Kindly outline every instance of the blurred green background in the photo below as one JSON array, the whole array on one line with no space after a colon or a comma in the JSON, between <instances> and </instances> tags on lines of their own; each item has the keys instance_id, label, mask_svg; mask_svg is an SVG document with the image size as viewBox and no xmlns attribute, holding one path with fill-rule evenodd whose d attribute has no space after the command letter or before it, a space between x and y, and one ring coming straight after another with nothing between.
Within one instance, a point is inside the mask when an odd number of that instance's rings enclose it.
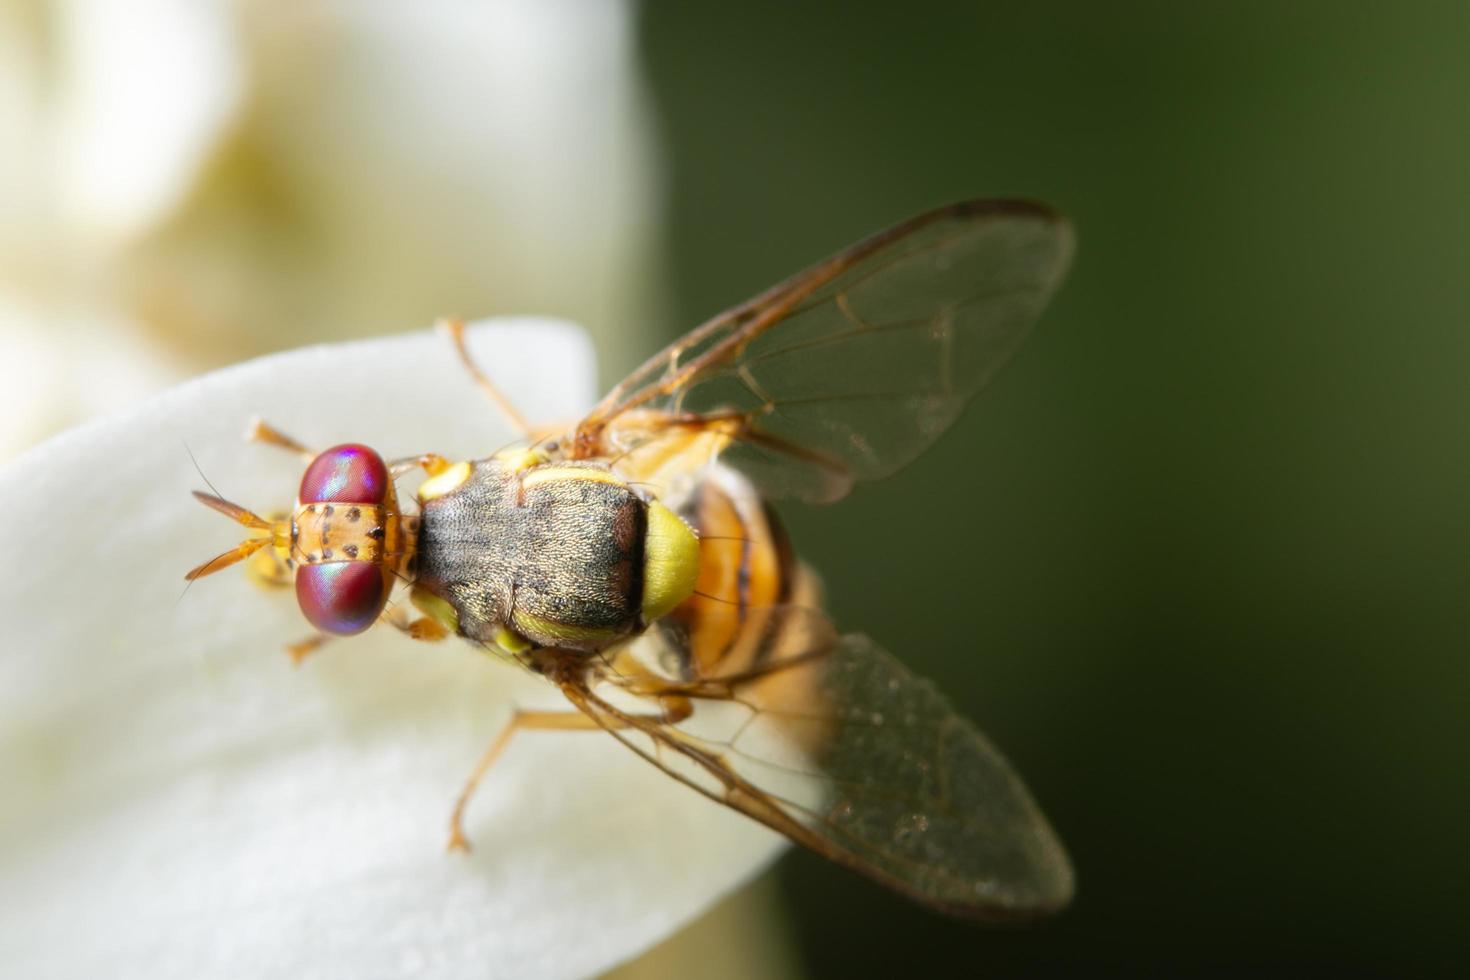
<instances>
[{"instance_id":1,"label":"blurred green background","mask_svg":"<svg viewBox=\"0 0 1470 980\"><path fill-rule=\"evenodd\" d=\"M778 870L795 940L811 975L1219 974L1252 971L1390 975L1462 966L1470 848L1466 848L1470 603L1467 436L1470 425L1470 189L1470 8L1454 4L945 4L914 3L648 5L641 16L641 53L669 163L666 245L677 314L664 327L672 335L857 237L937 203L973 196L1031 196L1061 207L1077 224L1080 248L1072 278L1028 345L940 445L910 470L829 510L786 509L798 545L822 567L840 622L872 633L937 682L1012 756L1069 844L1080 874L1077 904L1056 921L1022 931L986 931L931 915L801 853Z\"/></svg>"}]
</instances>

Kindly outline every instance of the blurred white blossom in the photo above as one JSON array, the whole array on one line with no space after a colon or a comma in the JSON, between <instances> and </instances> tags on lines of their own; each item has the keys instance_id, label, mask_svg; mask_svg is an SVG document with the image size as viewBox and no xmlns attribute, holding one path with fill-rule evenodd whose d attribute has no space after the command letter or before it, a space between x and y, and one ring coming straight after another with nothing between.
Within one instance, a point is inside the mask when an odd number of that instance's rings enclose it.
<instances>
[{"instance_id":1,"label":"blurred white blossom","mask_svg":"<svg viewBox=\"0 0 1470 980\"><path fill-rule=\"evenodd\" d=\"M650 321L649 235L657 220L655 163L634 63L629 5L558 0L403 3L390 1L289 3L278 0L57 0L51 3L0 2L0 292L0 385L0 459L48 433L205 368L307 341L396 332L439 315L529 311L570 316L590 325L596 340L644 344L635 331Z\"/></svg>"}]
</instances>

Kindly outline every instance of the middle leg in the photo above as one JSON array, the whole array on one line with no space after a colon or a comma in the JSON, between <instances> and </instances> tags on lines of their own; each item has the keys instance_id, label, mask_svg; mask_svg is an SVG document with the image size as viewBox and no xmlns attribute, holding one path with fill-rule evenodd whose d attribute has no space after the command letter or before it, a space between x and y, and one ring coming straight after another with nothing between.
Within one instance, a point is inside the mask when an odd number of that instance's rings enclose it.
<instances>
[{"instance_id":1,"label":"middle leg","mask_svg":"<svg viewBox=\"0 0 1470 980\"><path fill-rule=\"evenodd\" d=\"M450 818L450 836L447 849L469 852L471 844L463 831L463 815L478 785L510 743L516 733L521 730L560 731L578 731L601 730L600 725L595 720L579 711L529 711L517 709L507 724L501 729L476 765L457 799Z\"/></svg>"}]
</instances>

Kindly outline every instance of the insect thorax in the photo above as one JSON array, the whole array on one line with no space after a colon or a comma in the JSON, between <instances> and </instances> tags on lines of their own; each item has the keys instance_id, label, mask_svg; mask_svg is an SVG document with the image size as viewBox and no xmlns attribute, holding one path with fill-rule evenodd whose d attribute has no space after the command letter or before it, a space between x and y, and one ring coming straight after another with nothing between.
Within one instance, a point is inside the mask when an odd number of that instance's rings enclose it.
<instances>
[{"instance_id":1,"label":"insect thorax","mask_svg":"<svg viewBox=\"0 0 1470 980\"><path fill-rule=\"evenodd\" d=\"M463 483L422 503L416 586L447 602L456 615L459 633L483 643L505 645L506 630L536 645L591 651L601 649L640 629L664 609L650 609L648 585L659 591L660 557L669 547L659 537L673 517L658 504L648 505L628 485L598 465L554 464L512 469L493 459L473 463ZM697 548L691 531L678 525L691 544L689 566L660 588L681 599L688 594L697 573Z\"/></svg>"}]
</instances>

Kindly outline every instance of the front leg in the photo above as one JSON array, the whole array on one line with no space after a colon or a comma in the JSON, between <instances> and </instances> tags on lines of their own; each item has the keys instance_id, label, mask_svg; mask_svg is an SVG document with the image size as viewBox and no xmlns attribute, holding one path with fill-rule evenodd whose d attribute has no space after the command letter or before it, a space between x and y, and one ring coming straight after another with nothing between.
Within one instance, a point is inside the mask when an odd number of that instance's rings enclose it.
<instances>
[{"instance_id":1,"label":"front leg","mask_svg":"<svg viewBox=\"0 0 1470 980\"><path fill-rule=\"evenodd\" d=\"M450 636L450 630L437 619L426 615L412 617L400 606L391 606L383 612L382 620L413 639L428 642L439 642Z\"/></svg>"},{"instance_id":2,"label":"front leg","mask_svg":"<svg viewBox=\"0 0 1470 980\"><path fill-rule=\"evenodd\" d=\"M271 445L297 455L309 463L316 457L316 452L267 423L257 416L252 421L245 435L247 441Z\"/></svg>"},{"instance_id":3,"label":"front leg","mask_svg":"<svg viewBox=\"0 0 1470 980\"><path fill-rule=\"evenodd\" d=\"M401 606L391 605L385 609L378 621L393 627L413 639L428 642L438 642L448 637L451 633L441 622L426 615L412 618ZM294 664L298 665L310 655L334 638L326 634L319 633L286 645L284 649Z\"/></svg>"},{"instance_id":4,"label":"front leg","mask_svg":"<svg viewBox=\"0 0 1470 980\"><path fill-rule=\"evenodd\" d=\"M429 477L437 476L452 465L449 460L435 453L426 453L420 455L393 460L388 465L390 475L395 478L415 468L422 468Z\"/></svg>"}]
</instances>

